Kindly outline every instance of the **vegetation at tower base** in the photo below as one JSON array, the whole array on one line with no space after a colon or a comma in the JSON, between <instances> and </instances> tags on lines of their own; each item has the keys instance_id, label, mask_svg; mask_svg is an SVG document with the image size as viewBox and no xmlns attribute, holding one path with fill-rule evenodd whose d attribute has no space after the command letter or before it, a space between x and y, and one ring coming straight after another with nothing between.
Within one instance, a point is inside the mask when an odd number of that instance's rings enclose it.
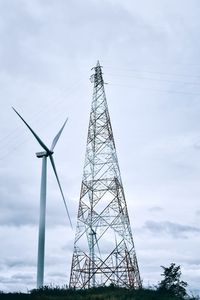
<instances>
[{"instance_id":1,"label":"vegetation at tower base","mask_svg":"<svg viewBox=\"0 0 200 300\"><path fill-rule=\"evenodd\" d=\"M184 281L181 280L181 270L179 265L177 266L176 267L175 263L171 263L170 267L168 267L160 266L163 268L164 272L164 273L160 275L165 277L164 278L159 284L158 290L162 292L162 291L166 291L170 293L172 295L174 295L178 297L184 297L187 295L186 288L188 284Z\"/></svg>"},{"instance_id":2,"label":"vegetation at tower base","mask_svg":"<svg viewBox=\"0 0 200 300\"><path fill-rule=\"evenodd\" d=\"M135 289L118 287L113 284L109 285L111 286L98 287L87 289L71 289L67 287L59 288L61 287L46 286L42 288L31 290L28 294L22 293L9 293L5 294L0 292L0 300L7 299L7 300L11 299L16 300L20 299L39 300L106 300L200 300L199 296L196 297L187 295L185 288L188 284L185 282L180 280L181 275L180 266L176 266L173 262L168 268L161 266L164 270L164 274L160 274L165 278L159 283L158 287L150 288L143 288Z\"/></svg>"},{"instance_id":3,"label":"vegetation at tower base","mask_svg":"<svg viewBox=\"0 0 200 300\"><path fill-rule=\"evenodd\" d=\"M18 293L0 294L0 300L7 300L11 299L16 300L73 300L187 300L199 300L199 297L188 297L186 298L173 295L166 290L152 289L146 289L142 288L136 290L116 287L112 285L108 287L101 287L82 290L78 290L68 289L56 287L45 287L41 289L36 290L32 290L29 294Z\"/></svg>"}]
</instances>

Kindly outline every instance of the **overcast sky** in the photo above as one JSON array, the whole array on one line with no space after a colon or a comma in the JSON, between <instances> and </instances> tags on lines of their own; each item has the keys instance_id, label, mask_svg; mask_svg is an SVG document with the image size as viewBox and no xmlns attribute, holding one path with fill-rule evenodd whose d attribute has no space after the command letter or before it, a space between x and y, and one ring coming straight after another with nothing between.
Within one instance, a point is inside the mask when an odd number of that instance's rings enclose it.
<instances>
[{"instance_id":1,"label":"overcast sky","mask_svg":"<svg viewBox=\"0 0 200 300\"><path fill-rule=\"evenodd\" d=\"M156 285L161 278L161 265L168 266L172 261L181 265L184 280L188 282L190 290L198 290L200 278L200 260L199 256L200 238L200 98L200 63L199 59L200 47L200 4L199 0L85 0L0 0L0 158L0 290L9 291L26 291L36 286L36 268L41 160L35 157L35 152L42 150L30 133L11 109L12 105L18 110L45 142L48 146L68 115L69 121L56 147L54 157L61 182L68 201L73 223L75 226L83 167L92 93L92 85L89 80L91 69L98 59L103 67L106 93L131 223L139 266L144 285ZM52 283L58 285L68 284L74 240L55 179L49 164L48 177L45 277L45 284Z\"/></svg>"}]
</instances>

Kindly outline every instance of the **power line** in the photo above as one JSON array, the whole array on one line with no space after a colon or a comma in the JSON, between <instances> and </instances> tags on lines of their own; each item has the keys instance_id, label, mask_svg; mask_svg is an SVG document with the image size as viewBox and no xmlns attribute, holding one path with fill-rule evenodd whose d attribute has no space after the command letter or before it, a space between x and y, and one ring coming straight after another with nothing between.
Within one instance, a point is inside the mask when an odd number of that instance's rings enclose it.
<instances>
[{"instance_id":1,"label":"power line","mask_svg":"<svg viewBox=\"0 0 200 300\"><path fill-rule=\"evenodd\" d=\"M119 84L113 83L109 83L110 86L119 86L123 87L132 88L141 89L143 91L147 90L148 91L158 92L165 93L179 94L190 95L200 95L200 91L199 93L194 93L179 91L166 90L151 88L141 87L134 85Z\"/></svg>"},{"instance_id":2,"label":"power line","mask_svg":"<svg viewBox=\"0 0 200 300\"><path fill-rule=\"evenodd\" d=\"M132 76L126 75L117 74L111 73L107 73L108 75L127 78L132 78L144 80L158 81L162 82L177 83L183 84L196 85L200 86L200 83L196 82L191 82L175 80L170 79L154 78L140 76L130 75Z\"/></svg>"},{"instance_id":3,"label":"power line","mask_svg":"<svg viewBox=\"0 0 200 300\"><path fill-rule=\"evenodd\" d=\"M121 70L123 72L129 72L146 73L157 74L169 76L176 76L192 78L196 78L200 79L200 75L194 75L179 73L172 73L156 71L151 71L139 69L125 68L111 67L107 66L108 69Z\"/></svg>"}]
</instances>

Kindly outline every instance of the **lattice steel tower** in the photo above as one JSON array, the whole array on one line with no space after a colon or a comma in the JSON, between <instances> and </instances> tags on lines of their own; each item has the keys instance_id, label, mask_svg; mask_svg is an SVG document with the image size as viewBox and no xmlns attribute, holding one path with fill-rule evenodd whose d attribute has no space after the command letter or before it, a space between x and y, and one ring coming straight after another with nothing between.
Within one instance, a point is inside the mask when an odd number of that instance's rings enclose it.
<instances>
[{"instance_id":1,"label":"lattice steel tower","mask_svg":"<svg viewBox=\"0 0 200 300\"><path fill-rule=\"evenodd\" d=\"M106 98L104 88L101 65L98 61L91 78L94 84L92 105L89 124L85 161L78 212L78 216L70 279L70 287L83 289L103 285L108 285L112 283L118 286L123 287L137 288L141 287L141 282L131 229L119 167Z\"/></svg>"}]
</instances>

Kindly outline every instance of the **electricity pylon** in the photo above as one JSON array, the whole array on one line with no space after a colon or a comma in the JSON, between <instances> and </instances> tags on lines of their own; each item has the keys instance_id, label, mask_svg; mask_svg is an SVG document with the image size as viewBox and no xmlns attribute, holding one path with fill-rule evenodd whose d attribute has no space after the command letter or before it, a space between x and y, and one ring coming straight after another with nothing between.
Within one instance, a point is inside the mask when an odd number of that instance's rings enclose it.
<instances>
[{"instance_id":1,"label":"electricity pylon","mask_svg":"<svg viewBox=\"0 0 200 300\"><path fill-rule=\"evenodd\" d=\"M78 212L78 216L71 269L70 281L69 286L72 288L82 289L113 284L121 287L136 288L141 287L141 282L131 229L123 187L118 163L113 135L104 88L104 83L102 75L102 69L98 61L91 79L94 84L92 104L89 125L85 160Z\"/></svg>"}]
</instances>

